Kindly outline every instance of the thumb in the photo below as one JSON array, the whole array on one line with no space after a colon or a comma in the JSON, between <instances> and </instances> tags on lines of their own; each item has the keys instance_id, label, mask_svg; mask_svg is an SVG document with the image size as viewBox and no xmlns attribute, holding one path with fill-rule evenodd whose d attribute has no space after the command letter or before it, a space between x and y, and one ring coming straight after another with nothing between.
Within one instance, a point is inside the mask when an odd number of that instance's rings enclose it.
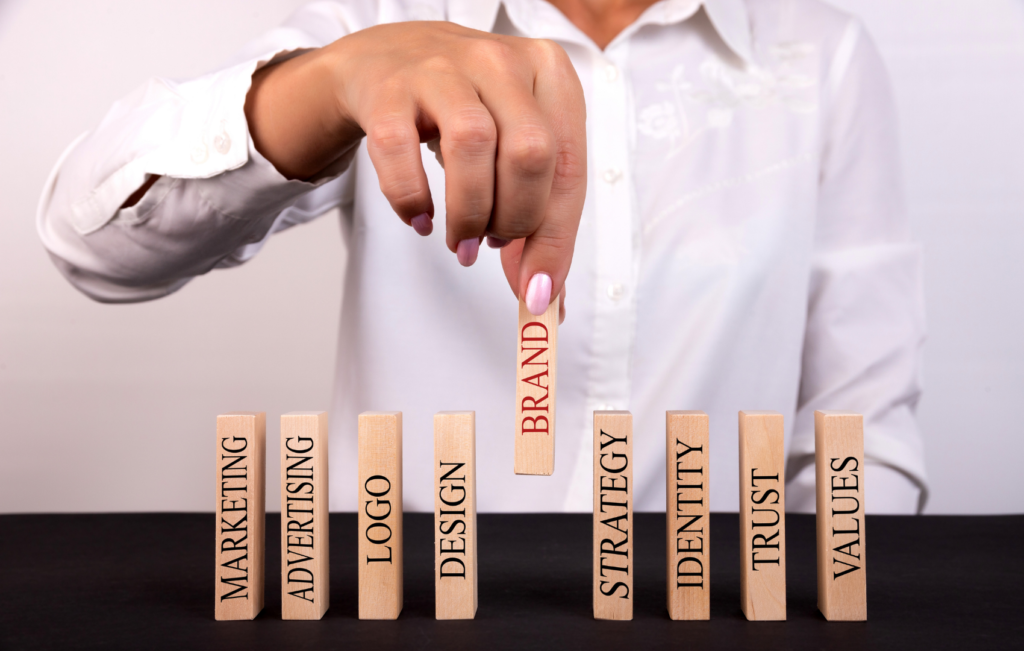
<instances>
[{"instance_id":1,"label":"thumb","mask_svg":"<svg viewBox=\"0 0 1024 651\"><path fill-rule=\"evenodd\" d=\"M564 284L568 271L567 267L560 273L553 274L549 272L541 271L532 273L524 268L522 261L525 253L529 251L529 239L519 239L511 242L501 249L502 268L510 287L515 295L525 301L530 312L538 316L544 312L555 298L559 298L560 312L560 323L565 317L564 306L565 288ZM568 251L562 254L567 254L570 264L573 244L570 242ZM550 265L546 268L556 268Z\"/></svg>"}]
</instances>

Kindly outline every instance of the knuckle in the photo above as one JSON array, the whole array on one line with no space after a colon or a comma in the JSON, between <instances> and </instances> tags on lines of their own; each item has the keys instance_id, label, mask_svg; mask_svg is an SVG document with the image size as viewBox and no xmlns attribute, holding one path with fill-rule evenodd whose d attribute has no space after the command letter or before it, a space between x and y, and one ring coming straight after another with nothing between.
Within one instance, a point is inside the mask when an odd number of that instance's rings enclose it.
<instances>
[{"instance_id":1,"label":"knuckle","mask_svg":"<svg viewBox=\"0 0 1024 651\"><path fill-rule=\"evenodd\" d=\"M587 166L585 157L569 149L562 149L557 153L552 188L557 191L573 191L586 183Z\"/></svg>"},{"instance_id":2,"label":"knuckle","mask_svg":"<svg viewBox=\"0 0 1024 651\"><path fill-rule=\"evenodd\" d=\"M555 164L555 144L552 136L549 131L543 128L535 128L523 129L511 136L504 148L509 161L515 169L527 176L544 176L550 173Z\"/></svg>"},{"instance_id":3,"label":"knuckle","mask_svg":"<svg viewBox=\"0 0 1024 651\"><path fill-rule=\"evenodd\" d=\"M493 235L500 238L510 240L516 240L530 236L536 231L543 217L534 213L522 213L514 216L504 216L500 219L496 219L490 226L488 232Z\"/></svg>"},{"instance_id":4,"label":"knuckle","mask_svg":"<svg viewBox=\"0 0 1024 651\"><path fill-rule=\"evenodd\" d=\"M418 133L413 125L396 118L380 120L372 125L367 133L367 146L386 156L400 152L419 142Z\"/></svg>"},{"instance_id":5,"label":"knuckle","mask_svg":"<svg viewBox=\"0 0 1024 651\"><path fill-rule=\"evenodd\" d=\"M515 68L518 61L518 52L510 44L498 39L481 39L475 45L473 53L477 61L486 65L490 71L507 71Z\"/></svg>"},{"instance_id":6,"label":"knuckle","mask_svg":"<svg viewBox=\"0 0 1024 651\"><path fill-rule=\"evenodd\" d=\"M472 231L474 235L481 234L482 230L490 221L493 208L493 196L488 193L474 193L463 194L453 205L449 205L448 215L458 229L467 229Z\"/></svg>"},{"instance_id":7,"label":"knuckle","mask_svg":"<svg viewBox=\"0 0 1024 651\"><path fill-rule=\"evenodd\" d=\"M533 42L534 56L538 58L541 63L550 68L559 69L563 68L567 64L571 65L565 51L560 45L549 39L535 39Z\"/></svg>"},{"instance_id":8,"label":"knuckle","mask_svg":"<svg viewBox=\"0 0 1024 651\"><path fill-rule=\"evenodd\" d=\"M576 232L566 227L550 225L541 232L534 233L531 239L533 245L548 249L553 249L559 251L572 251L574 247Z\"/></svg>"},{"instance_id":9,"label":"knuckle","mask_svg":"<svg viewBox=\"0 0 1024 651\"><path fill-rule=\"evenodd\" d=\"M449 146L458 151L474 154L480 154L492 152L496 145L496 125L484 108L463 110L451 117L442 136L442 141L447 137Z\"/></svg>"},{"instance_id":10,"label":"knuckle","mask_svg":"<svg viewBox=\"0 0 1024 651\"><path fill-rule=\"evenodd\" d=\"M411 216L424 211L430 200L430 194L428 189L417 182L386 180L382 177L380 184L381 190L395 211L401 215Z\"/></svg>"},{"instance_id":11,"label":"knuckle","mask_svg":"<svg viewBox=\"0 0 1024 651\"><path fill-rule=\"evenodd\" d=\"M447 76L456 73L457 67L449 56L440 54L432 54L420 61L419 65L425 72L436 75L442 75Z\"/></svg>"}]
</instances>

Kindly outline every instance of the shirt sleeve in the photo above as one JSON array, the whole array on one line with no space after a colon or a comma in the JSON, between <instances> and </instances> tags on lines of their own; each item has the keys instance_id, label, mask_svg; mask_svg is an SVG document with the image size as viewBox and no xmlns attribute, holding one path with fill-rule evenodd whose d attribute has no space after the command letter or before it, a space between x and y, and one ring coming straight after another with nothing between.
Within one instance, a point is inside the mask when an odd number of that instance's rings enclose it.
<instances>
[{"instance_id":1,"label":"shirt sleeve","mask_svg":"<svg viewBox=\"0 0 1024 651\"><path fill-rule=\"evenodd\" d=\"M155 299L175 291L194 277L219 266L234 266L254 256L271 233L309 220L351 199L348 169L354 149L310 182L287 180L254 148L243 109L254 71L263 66L331 42L367 24L365 3L320 2L303 7L288 22L247 45L225 68L190 81L153 79L114 105L97 128L72 143L55 166L44 189L37 213L37 230L54 263L73 285L94 299L106 302L128 302ZM127 198L151 176L161 177L135 206L120 210Z\"/></svg>"},{"instance_id":2,"label":"shirt sleeve","mask_svg":"<svg viewBox=\"0 0 1024 651\"><path fill-rule=\"evenodd\" d=\"M923 444L915 413L921 393L920 356L925 334L921 247L913 241L903 203L895 110L886 70L874 46L859 24L853 21L839 40L823 89L823 149L821 158L818 213L811 273L800 392L787 476L795 479L809 469L813 476L814 411L820 409L848 410L864 414L865 465L883 466L893 472L873 473L886 479L885 495L866 487L874 512L900 510L910 502L922 507L928 493Z\"/></svg>"}]
</instances>

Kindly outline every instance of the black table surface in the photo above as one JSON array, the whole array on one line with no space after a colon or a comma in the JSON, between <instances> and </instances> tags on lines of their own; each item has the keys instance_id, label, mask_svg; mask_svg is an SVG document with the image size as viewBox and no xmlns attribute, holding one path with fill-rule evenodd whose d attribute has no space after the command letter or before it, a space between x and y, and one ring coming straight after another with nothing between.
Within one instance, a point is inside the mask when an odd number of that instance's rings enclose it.
<instances>
[{"instance_id":1,"label":"black table surface","mask_svg":"<svg viewBox=\"0 0 1024 651\"><path fill-rule=\"evenodd\" d=\"M493 649L634 649L643 648L732 649L999 649L1024 648L1024 516L922 517L868 516L866 526L868 621L859 623L826 622L816 609L814 516L787 515L787 622L746 622L739 607L738 519L734 513L711 515L711 621L675 622L667 618L665 603L665 526L663 514L636 514L634 620L627 622L594 621L591 608L591 518L584 514L479 515L479 609L475 621L434 621L432 515L405 515L405 606L398 621L359 621L357 617L356 520L353 514L331 514L331 607L321 621L281 621L279 517L267 515L266 607L254 621L218 622L213 619L214 521L212 514L119 514L115 515L0 515L0 648L5 649L390 649L394 648Z\"/></svg>"}]
</instances>

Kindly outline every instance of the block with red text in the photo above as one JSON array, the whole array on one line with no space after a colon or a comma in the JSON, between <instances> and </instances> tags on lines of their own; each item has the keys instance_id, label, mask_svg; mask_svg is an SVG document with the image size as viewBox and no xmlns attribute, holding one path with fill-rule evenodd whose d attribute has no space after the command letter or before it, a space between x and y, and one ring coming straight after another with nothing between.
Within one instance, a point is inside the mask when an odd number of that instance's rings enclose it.
<instances>
[{"instance_id":1,"label":"block with red text","mask_svg":"<svg viewBox=\"0 0 1024 651\"><path fill-rule=\"evenodd\" d=\"M666 416L667 504L667 606L670 618L674 620L707 620L710 616L709 426L708 415L701 411L667 411Z\"/></svg>"},{"instance_id":2,"label":"block with red text","mask_svg":"<svg viewBox=\"0 0 1024 651\"><path fill-rule=\"evenodd\" d=\"M554 470L555 436L555 410L557 355L557 335L559 312L559 302L556 297L542 316L534 316L528 311L524 301L520 300L517 354L516 393L516 429L514 470L515 474L538 475L552 475Z\"/></svg>"},{"instance_id":3,"label":"block with red text","mask_svg":"<svg viewBox=\"0 0 1024 651\"><path fill-rule=\"evenodd\" d=\"M216 523L215 620L251 620L259 614L264 604L265 504L265 412L232 412L217 416L216 447Z\"/></svg>"},{"instance_id":4,"label":"block with red text","mask_svg":"<svg viewBox=\"0 0 1024 651\"><path fill-rule=\"evenodd\" d=\"M866 595L863 416L855 413L828 411L815 411L816 520L817 532L818 608L829 621L863 621L867 619Z\"/></svg>"},{"instance_id":5,"label":"block with red text","mask_svg":"<svg viewBox=\"0 0 1024 651\"><path fill-rule=\"evenodd\" d=\"M435 465L435 619L474 619L478 605L475 446L475 411L437 413L434 418Z\"/></svg>"},{"instance_id":6,"label":"block with red text","mask_svg":"<svg viewBox=\"0 0 1024 651\"><path fill-rule=\"evenodd\" d=\"M594 447L593 518L593 610L595 619L629 620L633 618L634 537L633 524L633 464L632 459L633 419L629 411L595 411L593 418Z\"/></svg>"},{"instance_id":7,"label":"block with red text","mask_svg":"<svg viewBox=\"0 0 1024 651\"><path fill-rule=\"evenodd\" d=\"M363 412L358 419L358 572L359 594L358 610L360 619L397 619L403 607L403 563L402 412Z\"/></svg>"},{"instance_id":8,"label":"block with red text","mask_svg":"<svg viewBox=\"0 0 1024 651\"><path fill-rule=\"evenodd\" d=\"M320 620L330 605L329 530L328 417L326 412L293 412L281 416L281 576L282 620Z\"/></svg>"},{"instance_id":9,"label":"block with red text","mask_svg":"<svg viewBox=\"0 0 1024 651\"><path fill-rule=\"evenodd\" d=\"M783 417L779 412L761 411L740 411L739 416L740 531L741 570L740 575L741 607L748 620L785 620L787 615L786 594L786 570L784 477L784 430Z\"/></svg>"}]
</instances>

